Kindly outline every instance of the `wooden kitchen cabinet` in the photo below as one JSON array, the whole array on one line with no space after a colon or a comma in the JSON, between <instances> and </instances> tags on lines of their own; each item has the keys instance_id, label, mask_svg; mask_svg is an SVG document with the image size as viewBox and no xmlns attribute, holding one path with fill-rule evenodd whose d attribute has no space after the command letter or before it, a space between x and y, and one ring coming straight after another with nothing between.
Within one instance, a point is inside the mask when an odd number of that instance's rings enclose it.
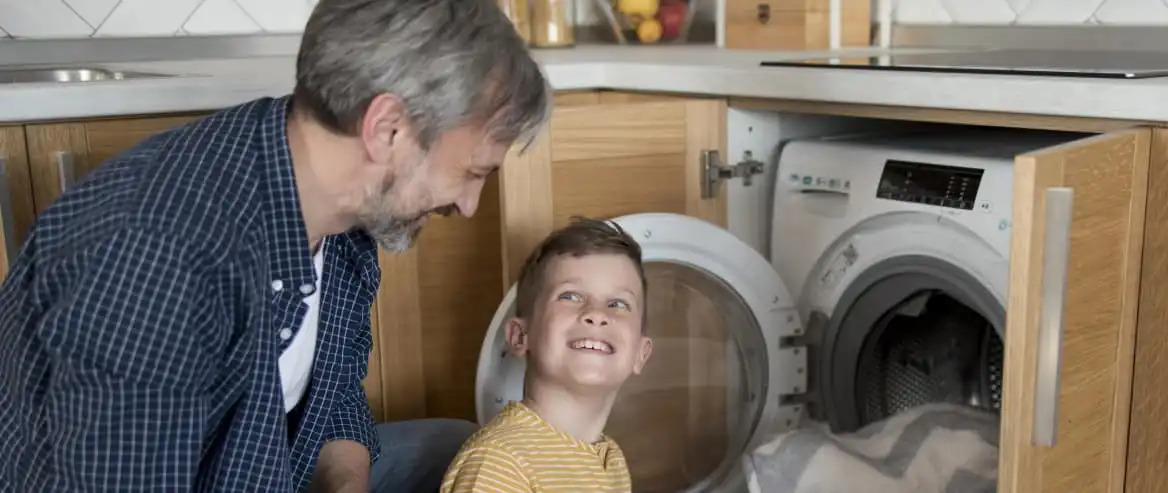
<instances>
[{"instance_id":1,"label":"wooden kitchen cabinet","mask_svg":"<svg viewBox=\"0 0 1168 493\"><path fill-rule=\"evenodd\" d=\"M156 117L126 118L69 123L36 124L26 126L28 160L31 168L32 195L36 213L41 213L58 197L63 190L111 157L128 149L148 137L198 118L200 114Z\"/></svg>"},{"instance_id":2,"label":"wooden kitchen cabinet","mask_svg":"<svg viewBox=\"0 0 1168 493\"><path fill-rule=\"evenodd\" d=\"M0 281L6 276L10 258L16 255L28 231L35 219L36 213L32 198L29 164L27 155L24 128L20 126L0 126L0 221L3 225L0 231L0 269Z\"/></svg>"}]
</instances>

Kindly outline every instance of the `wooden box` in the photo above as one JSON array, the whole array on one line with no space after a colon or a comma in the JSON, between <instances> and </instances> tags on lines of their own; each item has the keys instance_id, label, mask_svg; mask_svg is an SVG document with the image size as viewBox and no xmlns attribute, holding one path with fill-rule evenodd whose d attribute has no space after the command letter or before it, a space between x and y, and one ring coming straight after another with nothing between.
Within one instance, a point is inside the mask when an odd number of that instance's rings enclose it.
<instances>
[{"instance_id":1,"label":"wooden box","mask_svg":"<svg viewBox=\"0 0 1168 493\"><path fill-rule=\"evenodd\" d=\"M724 48L734 49L789 50L830 50L831 13L829 0L724 0L725 11L723 16ZM871 41L871 0L840 0L840 47L869 46Z\"/></svg>"}]
</instances>

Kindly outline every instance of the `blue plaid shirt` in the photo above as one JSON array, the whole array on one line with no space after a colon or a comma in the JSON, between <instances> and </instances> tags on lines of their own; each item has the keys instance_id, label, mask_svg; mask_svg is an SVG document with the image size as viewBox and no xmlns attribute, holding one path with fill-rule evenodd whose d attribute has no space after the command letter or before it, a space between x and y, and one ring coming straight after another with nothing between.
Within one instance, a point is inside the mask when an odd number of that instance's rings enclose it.
<instances>
[{"instance_id":1,"label":"blue plaid shirt","mask_svg":"<svg viewBox=\"0 0 1168 493\"><path fill-rule=\"evenodd\" d=\"M286 492L305 488L324 442L345 438L365 444L376 459L379 449L362 384L371 347L369 312L380 280L376 244L358 231L327 237L316 357L299 427L289 439L277 359L300 326L315 280L286 137L287 98L256 100L150 138L87 175L40 216L0 292L0 492L104 490Z\"/></svg>"}]
</instances>

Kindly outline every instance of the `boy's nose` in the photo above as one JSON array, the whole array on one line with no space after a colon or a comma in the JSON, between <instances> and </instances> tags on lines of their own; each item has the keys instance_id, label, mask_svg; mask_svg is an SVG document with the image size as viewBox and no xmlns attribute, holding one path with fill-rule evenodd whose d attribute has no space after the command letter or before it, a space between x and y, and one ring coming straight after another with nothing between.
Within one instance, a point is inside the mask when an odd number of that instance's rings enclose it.
<instances>
[{"instance_id":1,"label":"boy's nose","mask_svg":"<svg viewBox=\"0 0 1168 493\"><path fill-rule=\"evenodd\" d=\"M589 313L585 313L582 319L585 324L592 325L598 325L603 326L608 325L608 320L604 315L597 312L591 312Z\"/></svg>"}]
</instances>

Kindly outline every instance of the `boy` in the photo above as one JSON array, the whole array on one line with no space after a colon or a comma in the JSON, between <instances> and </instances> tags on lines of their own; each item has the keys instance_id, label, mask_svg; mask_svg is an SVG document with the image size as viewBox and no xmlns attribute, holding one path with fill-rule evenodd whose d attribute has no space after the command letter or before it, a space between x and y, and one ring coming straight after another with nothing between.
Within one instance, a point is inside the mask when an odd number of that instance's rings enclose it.
<instances>
[{"instance_id":1,"label":"boy","mask_svg":"<svg viewBox=\"0 0 1168 493\"><path fill-rule=\"evenodd\" d=\"M631 478L620 447L602 432L620 386L632 374L639 374L652 351L652 341L644 335L646 286L639 245L617 225L603 221L579 219L550 235L528 257L519 275L515 317L507 322L507 340L514 355L526 357L524 400L509 403L500 414L468 440L448 469L441 488L442 493L475 492L631 492Z\"/></svg>"}]
</instances>

